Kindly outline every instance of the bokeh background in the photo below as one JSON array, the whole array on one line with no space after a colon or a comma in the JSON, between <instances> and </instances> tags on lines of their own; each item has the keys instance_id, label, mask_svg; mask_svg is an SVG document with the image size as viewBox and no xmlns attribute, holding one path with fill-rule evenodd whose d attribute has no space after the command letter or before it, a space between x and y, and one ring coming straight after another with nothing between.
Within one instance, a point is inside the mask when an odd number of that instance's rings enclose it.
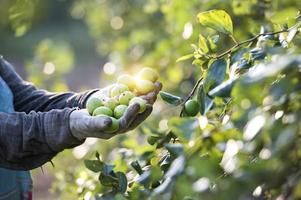
<instances>
[{"instance_id":1,"label":"bokeh background","mask_svg":"<svg viewBox=\"0 0 301 200\"><path fill-rule=\"evenodd\" d=\"M143 67L150 67L156 69L160 72L160 78L164 85L164 89L182 96L190 91L201 69L195 67L189 62L176 63L176 59L192 51L190 44L196 42L200 32L210 34L197 24L196 16L198 12L220 7L225 10L231 15L235 26L235 37L241 40L245 39L260 31L260 25L272 19L277 20L284 15L288 17L293 16L301 8L300 1L288 0L284 1L276 0L236 0L232 1L222 0L119 0L0 0L0 53L14 65L23 78L34 83L38 87L56 92L61 92L70 90L78 92L94 88L102 87L113 82L119 74L128 73L133 74ZM91 176L84 167L83 160L93 156L95 151L99 151L106 162L114 161L118 168L125 171L127 163L122 163L122 159L117 159L123 152L114 152L114 146L125 147L141 154L153 148L145 142L145 138L138 129L124 136L120 136L109 141L101 141L93 139L87 140L85 144L71 150L67 150L57 156L53 161L55 168L49 164L43 165L43 170L39 168L32 171L34 182L34 194L36 199L76 199L78 195L83 193L83 184L92 190L96 187L94 183L85 182L84 179ZM168 118L179 111L168 108L160 101L156 104L153 116L145 122L149 124L155 129L165 130ZM231 45L233 41L225 41L220 47L226 49Z\"/></svg>"}]
</instances>

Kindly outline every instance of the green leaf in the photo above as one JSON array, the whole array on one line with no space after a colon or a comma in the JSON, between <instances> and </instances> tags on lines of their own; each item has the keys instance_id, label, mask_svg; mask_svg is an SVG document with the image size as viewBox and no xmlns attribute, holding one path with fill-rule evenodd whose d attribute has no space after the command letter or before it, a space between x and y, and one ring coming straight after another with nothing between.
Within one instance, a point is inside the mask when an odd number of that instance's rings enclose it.
<instances>
[{"instance_id":1,"label":"green leaf","mask_svg":"<svg viewBox=\"0 0 301 200\"><path fill-rule=\"evenodd\" d=\"M138 161L136 160L132 162L131 161L131 166L135 169L138 174L140 175L144 172L143 171Z\"/></svg>"},{"instance_id":2,"label":"green leaf","mask_svg":"<svg viewBox=\"0 0 301 200\"><path fill-rule=\"evenodd\" d=\"M193 118L188 118L172 117L168 122L168 126L174 134L178 136L180 140L188 140L192 139L196 131L198 131L199 125L197 119Z\"/></svg>"},{"instance_id":3,"label":"green leaf","mask_svg":"<svg viewBox=\"0 0 301 200\"><path fill-rule=\"evenodd\" d=\"M182 155L178 157L172 162L170 167L168 171L166 172L165 177L172 178L177 176L183 173L185 168L186 160L186 159L184 155Z\"/></svg>"},{"instance_id":4,"label":"green leaf","mask_svg":"<svg viewBox=\"0 0 301 200\"><path fill-rule=\"evenodd\" d=\"M235 83L237 79L236 78L234 79L230 79L224 82L213 89L209 91L208 95L212 97L230 97L232 88L233 88L234 84Z\"/></svg>"},{"instance_id":5,"label":"green leaf","mask_svg":"<svg viewBox=\"0 0 301 200\"><path fill-rule=\"evenodd\" d=\"M179 62L184 61L190 59L194 57L194 56L193 52L192 54L188 54L181 57L176 60L176 62Z\"/></svg>"},{"instance_id":6,"label":"green leaf","mask_svg":"<svg viewBox=\"0 0 301 200\"><path fill-rule=\"evenodd\" d=\"M201 115L205 115L211 108L213 105L213 99L209 97L206 93L203 88L203 86L200 86L198 90L197 98L199 105L199 111Z\"/></svg>"},{"instance_id":7,"label":"green leaf","mask_svg":"<svg viewBox=\"0 0 301 200\"><path fill-rule=\"evenodd\" d=\"M116 188L117 191L121 193L125 193L127 189L127 179L124 173L120 172L116 172L116 176L118 180L118 186Z\"/></svg>"},{"instance_id":8,"label":"green leaf","mask_svg":"<svg viewBox=\"0 0 301 200\"><path fill-rule=\"evenodd\" d=\"M160 91L160 95L163 100L168 103L172 105L176 106L182 103L182 101L183 101L181 97L176 96L166 92Z\"/></svg>"},{"instance_id":9,"label":"green leaf","mask_svg":"<svg viewBox=\"0 0 301 200\"><path fill-rule=\"evenodd\" d=\"M117 179L114 175L113 177L113 174L107 174L101 173L99 176L99 180L101 184L105 186L112 187L118 184L118 177Z\"/></svg>"},{"instance_id":10,"label":"green leaf","mask_svg":"<svg viewBox=\"0 0 301 200\"><path fill-rule=\"evenodd\" d=\"M217 51L217 43L219 39L219 35L215 35L213 36L208 36L207 38L207 42L210 49L210 51L215 52Z\"/></svg>"},{"instance_id":11,"label":"green leaf","mask_svg":"<svg viewBox=\"0 0 301 200\"><path fill-rule=\"evenodd\" d=\"M169 151L171 155L176 156L178 156L182 154L184 150L183 145L181 144L175 144L167 143L169 144L165 144L165 148Z\"/></svg>"},{"instance_id":12,"label":"green leaf","mask_svg":"<svg viewBox=\"0 0 301 200\"><path fill-rule=\"evenodd\" d=\"M233 26L231 18L224 10L209 10L211 11L202 12L197 15L198 20L201 25L211 28L219 32L221 32L227 34L233 35Z\"/></svg>"},{"instance_id":13,"label":"green leaf","mask_svg":"<svg viewBox=\"0 0 301 200\"><path fill-rule=\"evenodd\" d=\"M200 34L199 37L199 41L198 45L201 51L206 54L207 53L209 52L209 49L207 45L207 41L205 37Z\"/></svg>"},{"instance_id":14,"label":"green leaf","mask_svg":"<svg viewBox=\"0 0 301 200\"><path fill-rule=\"evenodd\" d=\"M84 163L86 167L90 170L94 172L99 172L101 171L103 167L103 163L99 160L85 160Z\"/></svg>"},{"instance_id":15,"label":"green leaf","mask_svg":"<svg viewBox=\"0 0 301 200\"><path fill-rule=\"evenodd\" d=\"M227 63L225 59L217 59L219 60L215 60L211 65L208 71L208 73L204 81L204 88L205 92L207 92L214 87L218 85L224 80L226 73L227 67Z\"/></svg>"}]
</instances>

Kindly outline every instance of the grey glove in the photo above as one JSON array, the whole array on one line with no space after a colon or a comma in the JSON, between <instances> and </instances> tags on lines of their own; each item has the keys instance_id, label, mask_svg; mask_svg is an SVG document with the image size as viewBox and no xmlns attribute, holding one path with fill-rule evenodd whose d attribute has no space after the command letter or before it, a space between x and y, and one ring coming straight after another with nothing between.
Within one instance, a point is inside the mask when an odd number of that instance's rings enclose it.
<instances>
[{"instance_id":1,"label":"grey glove","mask_svg":"<svg viewBox=\"0 0 301 200\"><path fill-rule=\"evenodd\" d=\"M139 114L139 104L134 104L128 107L126 112L123 117L119 119L119 128L116 132L112 133L106 133L104 130L111 126L112 121L111 121L110 117L102 116L90 116L86 109L74 110L70 115L70 128L72 133L77 139L81 140L90 137L94 137L102 139L109 139L114 136L118 134L124 133L131 130L135 128L142 122L151 114L152 110L152 105L155 101L158 93L161 89L163 85L159 82L156 82L156 91L150 93L141 97L148 101L145 112ZM92 97L106 97L108 93L108 87L100 90L92 95Z\"/></svg>"}]
</instances>

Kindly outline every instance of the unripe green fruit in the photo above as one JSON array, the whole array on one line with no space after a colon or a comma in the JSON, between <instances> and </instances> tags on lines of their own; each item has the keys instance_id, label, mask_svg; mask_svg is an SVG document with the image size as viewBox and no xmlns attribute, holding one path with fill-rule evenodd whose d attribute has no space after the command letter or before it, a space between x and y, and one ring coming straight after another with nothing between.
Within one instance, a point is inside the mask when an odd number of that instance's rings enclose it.
<instances>
[{"instance_id":1,"label":"unripe green fruit","mask_svg":"<svg viewBox=\"0 0 301 200\"><path fill-rule=\"evenodd\" d=\"M120 84L126 85L129 89L129 90L133 91L135 89L136 85L136 83L134 77L131 76L127 74L123 74L125 75L120 75L117 79L117 83Z\"/></svg>"},{"instance_id":2,"label":"unripe green fruit","mask_svg":"<svg viewBox=\"0 0 301 200\"><path fill-rule=\"evenodd\" d=\"M138 80L137 82L136 89L139 95L140 94L146 94L155 90L155 85L153 84L154 83L148 80Z\"/></svg>"},{"instance_id":3,"label":"unripe green fruit","mask_svg":"<svg viewBox=\"0 0 301 200\"><path fill-rule=\"evenodd\" d=\"M114 110L114 117L118 119L122 117L126 111L127 110L127 106L125 105L118 105Z\"/></svg>"},{"instance_id":4,"label":"unripe green fruit","mask_svg":"<svg viewBox=\"0 0 301 200\"><path fill-rule=\"evenodd\" d=\"M131 105L135 103L138 103L140 107L139 113L143 113L146 109L146 102L147 104L146 100L143 99L139 97L133 97L135 98L131 99L129 105Z\"/></svg>"},{"instance_id":5,"label":"unripe green fruit","mask_svg":"<svg viewBox=\"0 0 301 200\"><path fill-rule=\"evenodd\" d=\"M116 84L110 91L110 96L113 97L114 97L121 94L122 92L130 90L129 89L126 85L122 84Z\"/></svg>"},{"instance_id":6,"label":"unripe green fruit","mask_svg":"<svg viewBox=\"0 0 301 200\"><path fill-rule=\"evenodd\" d=\"M199 105L197 101L195 100L189 100L185 103L184 107L185 113L189 116L193 116L197 115L197 114L199 111Z\"/></svg>"},{"instance_id":7,"label":"unripe green fruit","mask_svg":"<svg viewBox=\"0 0 301 200\"><path fill-rule=\"evenodd\" d=\"M136 96L131 92L130 91L126 91L124 92L121 94L120 93L119 100L119 104L126 105L128 105L130 100Z\"/></svg>"},{"instance_id":8,"label":"unripe green fruit","mask_svg":"<svg viewBox=\"0 0 301 200\"><path fill-rule=\"evenodd\" d=\"M118 101L117 100L113 98L108 98L110 99L106 99L103 103L104 106L110 108L112 110L114 110L117 105L118 105Z\"/></svg>"},{"instance_id":9,"label":"unripe green fruit","mask_svg":"<svg viewBox=\"0 0 301 200\"><path fill-rule=\"evenodd\" d=\"M157 79L158 79L159 75L157 72L150 68L143 68L143 69L139 71L138 75L139 79L144 80L148 80L154 83Z\"/></svg>"},{"instance_id":10,"label":"unripe green fruit","mask_svg":"<svg viewBox=\"0 0 301 200\"><path fill-rule=\"evenodd\" d=\"M103 106L96 108L93 113L93 116L104 115L109 116L113 116L113 112L110 108Z\"/></svg>"},{"instance_id":11,"label":"unripe green fruit","mask_svg":"<svg viewBox=\"0 0 301 200\"><path fill-rule=\"evenodd\" d=\"M92 114L96 108L102 106L103 104L101 100L97 98L93 97L91 97L91 99L90 97L86 103L86 108L89 114L92 115Z\"/></svg>"},{"instance_id":12,"label":"unripe green fruit","mask_svg":"<svg viewBox=\"0 0 301 200\"><path fill-rule=\"evenodd\" d=\"M105 130L106 133L112 133L116 132L119 128L119 121L116 119L112 117L110 117L112 121L112 123L110 127Z\"/></svg>"}]
</instances>

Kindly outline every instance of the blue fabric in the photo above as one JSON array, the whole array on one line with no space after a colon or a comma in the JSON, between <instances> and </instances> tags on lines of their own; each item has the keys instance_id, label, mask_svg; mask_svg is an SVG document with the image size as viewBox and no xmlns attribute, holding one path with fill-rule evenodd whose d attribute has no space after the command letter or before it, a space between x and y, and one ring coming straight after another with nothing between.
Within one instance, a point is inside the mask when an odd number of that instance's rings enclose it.
<instances>
[{"instance_id":1,"label":"blue fabric","mask_svg":"<svg viewBox=\"0 0 301 200\"><path fill-rule=\"evenodd\" d=\"M31 193L32 186L32 182L29 171L18 171L0 168L0 200L18 200L26 198L30 191ZM13 95L11 91L7 85L1 77L0 78L0 111L2 112L9 113L14 112L13 99Z\"/></svg>"}]
</instances>

